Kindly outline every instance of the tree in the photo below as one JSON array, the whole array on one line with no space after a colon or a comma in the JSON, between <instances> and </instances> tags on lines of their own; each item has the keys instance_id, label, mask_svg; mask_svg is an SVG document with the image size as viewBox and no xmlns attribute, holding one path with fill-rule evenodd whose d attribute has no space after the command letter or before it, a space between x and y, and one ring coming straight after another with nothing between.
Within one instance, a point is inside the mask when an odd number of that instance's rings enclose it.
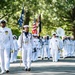
<instances>
[{"instance_id":1,"label":"tree","mask_svg":"<svg viewBox=\"0 0 75 75\"><path fill-rule=\"evenodd\" d=\"M56 31L57 27L61 27L66 31L66 35L72 35L72 31L75 38L75 28L74 30L75 26L75 14L74 16L75 10L75 5L74 7L75 3L75 0L2 0L0 3L0 10L1 8L0 13L0 19L5 18L8 22L8 26L12 28L13 31L15 31L15 29L18 29L18 25L17 22L20 16L23 5L24 2L25 16L25 20L24 24L30 24L32 27L32 24L35 16L36 19L40 13L41 14L42 26L42 31L41 35L45 35L47 34L51 35L52 31ZM15 34L17 34L16 32ZM70 33L67 33L68 32Z\"/></svg>"}]
</instances>

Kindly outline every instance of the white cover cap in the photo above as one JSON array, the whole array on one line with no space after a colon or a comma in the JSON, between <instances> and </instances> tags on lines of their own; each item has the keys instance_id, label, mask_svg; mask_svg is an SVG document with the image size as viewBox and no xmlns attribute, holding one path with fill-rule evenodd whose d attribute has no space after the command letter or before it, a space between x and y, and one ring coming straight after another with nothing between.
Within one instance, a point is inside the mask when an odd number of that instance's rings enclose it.
<instances>
[{"instance_id":1,"label":"white cover cap","mask_svg":"<svg viewBox=\"0 0 75 75\"><path fill-rule=\"evenodd\" d=\"M33 36L38 36L38 34L33 34Z\"/></svg>"},{"instance_id":2,"label":"white cover cap","mask_svg":"<svg viewBox=\"0 0 75 75\"><path fill-rule=\"evenodd\" d=\"M29 25L25 25L23 26L24 28L28 27L29 29Z\"/></svg>"}]
</instances>

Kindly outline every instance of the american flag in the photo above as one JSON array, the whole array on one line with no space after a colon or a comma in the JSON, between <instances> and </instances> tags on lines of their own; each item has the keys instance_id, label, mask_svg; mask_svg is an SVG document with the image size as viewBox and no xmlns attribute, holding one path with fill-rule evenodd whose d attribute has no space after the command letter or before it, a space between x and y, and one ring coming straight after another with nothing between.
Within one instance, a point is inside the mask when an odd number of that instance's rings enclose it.
<instances>
[{"instance_id":1,"label":"american flag","mask_svg":"<svg viewBox=\"0 0 75 75\"><path fill-rule=\"evenodd\" d=\"M35 18L34 17L34 22L32 26L32 34L37 34L37 27Z\"/></svg>"}]
</instances>

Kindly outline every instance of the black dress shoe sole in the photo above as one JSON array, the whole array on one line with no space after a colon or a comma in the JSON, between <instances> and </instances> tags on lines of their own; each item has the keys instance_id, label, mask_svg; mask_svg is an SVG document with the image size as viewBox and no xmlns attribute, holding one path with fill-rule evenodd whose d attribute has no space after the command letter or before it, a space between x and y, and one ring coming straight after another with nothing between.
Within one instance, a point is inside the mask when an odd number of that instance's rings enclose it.
<instances>
[{"instance_id":1,"label":"black dress shoe sole","mask_svg":"<svg viewBox=\"0 0 75 75\"><path fill-rule=\"evenodd\" d=\"M7 70L6 73L9 73L9 70Z\"/></svg>"},{"instance_id":2,"label":"black dress shoe sole","mask_svg":"<svg viewBox=\"0 0 75 75\"><path fill-rule=\"evenodd\" d=\"M29 71L26 69L21 69L24 71Z\"/></svg>"},{"instance_id":3,"label":"black dress shoe sole","mask_svg":"<svg viewBox=\"0 0 75 75\"><path fill-rule=\"evenodd\" d=\"M30 67L28 70L27 68L27 71L31 71Z\"/></svg>"}]
</instances>

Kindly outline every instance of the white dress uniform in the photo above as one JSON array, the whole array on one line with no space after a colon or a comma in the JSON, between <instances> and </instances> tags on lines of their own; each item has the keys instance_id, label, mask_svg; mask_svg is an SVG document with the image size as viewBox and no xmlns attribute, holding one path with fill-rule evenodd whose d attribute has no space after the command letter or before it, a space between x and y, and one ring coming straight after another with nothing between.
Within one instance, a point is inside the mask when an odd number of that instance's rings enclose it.
<instances>
[{"instance_id":1,"label":"white dress uniform","mask_svg":"<svg viewBox=\"0 0 75 75\"><path fill-rule=\"evenodd\" d=\"M60 50L58 52L58 59L60 59L61 49L62 51L63 45L63 40L62 40L59 38L58 37L59 43L59 48Z\"/></svg>"},{"instance_id":2,"label":"white dress uniform","mask_svg":"<svg viewBox=\"0 0 75 75\"><path fill-rule=\"evenodd\" d=\"M28 33L27 37L26 38L24 31L23 34L20 35L18 40L18 44L20 48L22 44L22 60L25 67L25 69L29 69L31 67L31 63L32 53L32 34Z\"/></svg>"},{"instance_id":3,"label":"white dress uniform","mask_svg":"<svg viewBox=\"0 0 75 75\"><path fill-rule=\"evenodd\" d=\"M68 38L67 41L67 51L68 55L66 56L71 56L71 47L72 45L70 40Z\"/></svg>"},{"instance_id":4,"label":"white dress uniform","mask_svg":"<svg viewBox=\"0 0 75 75\"><path fill-rule=\"evenodd\" d=\"M50 58L50 53L49 44L50 40L47 40L47 50L46 51L48 59Z\"/></svg>"},{"instance_id":5,"label":"white dress uniform","mask_svg":"<svg viewBox=\"0 0 75 75\"><path fill-rule=\"evenodd\" d=\"M41 46L40 39L37 38L37 57L41 57Z\"/></svg>"},{"instance_id":6,"label":"white dress uniform","mask_svg":"<svg viewBox=\"0 0 75 75\"><path fill-rule=\"evenodd\" d=\"M47 40L46 38L43 40L44 44L43 48L44 50L44 57L48 57L48 60L50 58L50 54L49 45L49 40Z\"/></svg>"},{"instance_id":7,"label":"white dress uniform","mask_svg":"<svg viewBox=\"0 0 75 75\"><path fill-rule=\"evenodd\" d=\"M75 56L75 39L74 42L74 52L73 56Z\"/></svg>"},{"instance_id":8,"label":"white dress uniform","mask_svg":"<svg viewBox=\"0 0 75 75\"><path fill-rule=\"evenodd\" d=\"M71 42L69 38L67 38L64 43L63 46L64 44L63 49L63 56L64 58L68 56L71 56L71 46L72 46Z\"/></svg>"},{"instance_id":9,"label":"white dress uniform","mask_svg":"<svg viewBox=\"0 0 75 75\"><path fill-rule=\"evenodd\" d=\"M44 58L48 57L47 56L47 45L46 38L43 40L44 44L43 48L44 50Z\"/></svg>"},{"instance_id":10,"label":"white dress uniform","mask_svg":"<svg viewBox=\"0 0 75 75\"><path fill-rule=\"evenodd\" d=\"M0 36L0 42L1 40L0 45L0 52L1 66L1 70L3 71L7 70L5 71L9 70L10 64L10 53L13 48L13 39L11 29L10 29L6 27L2 28L0 28L0 34L2 34L2 36ZM2 41L2 45L1 43Z\"/></svg>"},{"instance_id":11,"label":"white dress uniform","mask_svg":"<svg viewBox=\"0 0 75 75\"><path fill-rule=\"evenodd\" d=\"M52 37L51 41L50 39L50 43L49 48L51 49L52 59L53 57L53 62L57 62L58 60L58 56L59 44L59 40L56 38Z\"/></svg>"},{"instance_id":12,"label":"white dress uniform","mask_svg":"<svg viewBox=\"0 0 75 75\"><path fill-rule=\"evenodd\" d=\"M70 40L70 56L73 56L74 52L74 41L72 40Z\"/></svg>"},{"instance_id":13,"label":"white dress uniform","mask_svg":"<svg viewBox=\"0 0 75 75\"><path fill-rule=\"evenodd\" d=\"M5 67L4 62L4 48L5 50L4 45L5 45L4 42L3 37L4 39L4 34L0 29L0 60L2 73L5 71L4 65Z\"/></svg>"},{"instance_id":14,"label":"white dress uniform","mask_svg":"<svg viewBox=\"0 0 75 75\"><path fill-rule=\"evenodd\" d=\"M67 57L68 55L68 49L67 51L68 47L68 44L67 39L64 39L63 42L63 47L62 52L63 50L62 54L63 58Z\"/></svg>"},{"instance_id":15,"label":"white dress uniform","mask_svg":"<svg viewBox=\"0 0 75 75\"><path fill-rule=\"evenodd\" d=\"M40 37L40 56L42 59L42 53L43 47L43 43L42 39L44 39Z\"/></svg>"},{"instance_id":16,"label":"white dress uniform","mask_svg":"<svg viewBox=\"0 0 75 75\"><path fill-rule=\"evenodd\" d=\"M38 42L39 42L38 38L33 38L33 49L32 56L32 60L35 61L38 59Z\"/></svg>"},{"instance_id":17,"label":"white dress uniform","mask_svg":"<svg viewBox=\"0 0 75 75\"><path fill-rule=\"evenodd\" d=\"M42 44L41 55L42 60L44 57L44 39L42 39Z\"/></svg>"},{"instance_id":18,"label":"white dress uniform","mask_svg":"<svg viewBox=\"0 0 75 75\"><path fill-rule=\"evenodd\" d=\"M14 49L11 53L11 57L10 62L16 62L17 61L17 57L18 49L18 47L19 49L18 44L16 39L13 39L13 43Z\"/></svg>"}]
</instances>

